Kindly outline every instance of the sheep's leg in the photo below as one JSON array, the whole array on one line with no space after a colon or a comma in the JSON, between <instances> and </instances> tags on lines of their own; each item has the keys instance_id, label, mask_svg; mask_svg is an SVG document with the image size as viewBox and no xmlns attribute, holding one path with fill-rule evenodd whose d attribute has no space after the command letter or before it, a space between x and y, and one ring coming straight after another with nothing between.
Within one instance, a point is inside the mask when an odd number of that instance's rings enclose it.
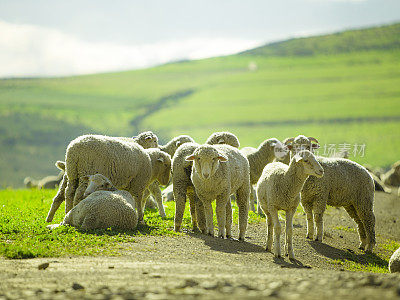
<instances>
[{"instance_id":1,"label":"sheep's leg","mask_svg":"<svg viewBox=\"0 0 400 300\"><path fill-rule=\"evenodd\" d=\"M292 209L287 211L286 212L286 219L285 234L286 232L285 239L286 237L285 246L285 254L289 256L289 259L294 259L293 242L293 219L296 209Z\"/></svg>"},{"instance_id":2,"label":"sheep's leg","mask_svg":"<svg viewBox=\"0 0 400 300\"><path fill-rule=\"evenodd\" d=\"M314 212L314 217L316 225L317 233L317 235L315 241L317 241L322 242L323 238L323 212L321 213Z\"/></svg>"},{"instance_id":3,"label":"sheep's leg","mask_svg":"<svg viewBox=\"0 0 400 300\"><path fill-rule=\"evenodd\" d=\"M303 208L306 214L307 222L307 234L306 238L309 239L313 239L314 237L314 221L312 207L313 209L313 204L312 202L308 202L306 203L302 203Z\"/></svg>"},{"instance_id":4,"label":"sheep's leg","mask_svg":"<svg viewBox=\"0 0 400 300\"><path fill-rule=\"evenodd\" d=\"M78 188L77 188L75 193L73 202L73 206L76 206L84 197L84 193L87 188L88 184L87 182L82 182L80 179L79 181Z\"/></svg>"},{"instance_id":5,"label":"sheep's leg","mask_svg":"<svg viewBox=\"0 0 400 300\"><path fill-rule=\"evenodd\" d=\"M274 253L275 257L281 257L280 237L281 231L281 226L278 217L278 211L275 209L272 210L268 212L270 213L272 219L274 231Z\"/></svg>"},{"instance_id":6,"label":"sheep's leg","mask_svg":"<svg viewBox=\"0 0 400 300\"><path fill-rule=\"evenodd\" d=\"M64 174L59 186L59 189L53 200L52 204L47 216L46 221L47 222L51 222L53 219L56 212L60 206L61 204L65 199L65 188L66 190L68 180L66 174Z\"/></svg>"},{"instance_id":7,"label":"sheep's leg","mask_svg":"<svg viewBox=\"0 0 400 300\"><path fill-rule=\"evenodd\" d=\"M250 190L248 186L243 188L243 186L237 190L237 203L239 211L239 240L244 241L247 227L248 218L249 196Z\"/></svg>"},{"instance_id":8,"label":"sheep's leg","mask_svg":"<svg viewBox=\"0 0 400 300\"><path fill-rule=\"evenodd\" d=\"M194 193L194 197L196 205L196 214L197 218L198 226L201 232L204 233L206 232L206 224L205 213L203 204L197 196L195 192Z\"/></svg>"},{"instance_id":9,"label":"sheep's leg","mask_svg":"<svg viewBox=\"0 0 400 300\"><path fill-rule=\"evenodd\" d=\"M360 242L359 249L365 249L366 243L366 235L364 225L363 223L357 214L357 213L354 207L352 206L343 207L345 208L349 215L356 223L358 227L358 230Z\"/></svg>"},{"instance_id":10,"label":"sheep's leg","mask_svg":"<svg viewBox=\"0 0 400 300\"><path fill-rule=\"evenodd\" d=\"M166 216L165 210L163 204L162 198L162 194L158 183L156 182L152 182L154 183L150 184L149 189L151 193L156 201L160 216L163 218L167 217Z\"/></svg>"},{"instance_id":11,"label":"sheep's leg","mask_svg":"<svg viewBox=\"0 0 400 300\"><path fill-rule=\"evenodd\" d=\"M226 232L226 236L227 238L231 238L232 236L232 230L231 232L232 224L232 209L231 200L229 199L226 205L226 226L225 224Z\"/></svg>"},{"instance_id":12,"label":"sheep's leg","mask_svg":"<svg viewBox=\"0 0 400 300\"><path fill-rule=\"evenodd\" d=\"M66 186L65 193L65 202L66 200L65 209L65 213L67 214L73 207L74 196L79 183L79 180L77 179L72 180L68 179L67 188Z\"/></svg>"},{"instance_id":13,"label":"sheep's leg","mask_svg":"<svg viewBox=\"0 0 400 300\"><path fill-rule=\"evenodd\" d=\"M197 231L198 230L198 226L196 210L196 201L195 196L193 191L189 190L187 194L187 195L189 199L189 207L191 216L192 226L193 231Z\"/></svg>"},{"instance_id":14,"label":"sheep's leg","mask_svg":"<svg viewBox=\"0 0 400 300\"><path fill-rule=\"evenodd\" d=\"M219 234L218 232L218 237L225 239L226 237L226 232L225 228L226 224L226 207L228 202L230 202L229 196L222 195L222 196L217 197L216 202L216 215L218 224L218 228Z\"/></svg>"},{"instance_id":15,"label":"sheep's leg","mask_svg":"<svg viewBox=\"0 0 400 300\"><path fill-rule=\"evenodd\" d=\"M250 189L250 198L249 209L254 212L256 211L255 208L256 194L255 190L253 186L251 186Z\"/></svg>"},{"instance_id":16,"label":"sheep's leg","mask_svg":"<svg viewBox=\"0 0 400 300\"><path fill-rule=\"evenodd\" d=\"M181 226L185 208L186 199L186 195L184 192L178 191L178 189L174 184L174 188L175 208L174 228L176 232L180 231ZM192 221L193 223L193 218Z\"/></svg>"},{"instance_id":17,"label":"sheep's leg","mask_svg":"<svg viewBox=\"0 0 400 300\"><path fill-rule=\"evenodd\" d=\"M273 237L273 226L272 217L270 213L266 210L263 211L266 213L267 233L267 242L266 251L272 251Z\"/></svg>"},{"instance_id":18,"label":"sheep's leg","mask_svg":"<svg viewBox=\"0 0 400 300\"><path fill-rule=\"evenodd\" d=\"M144 210L147 198L148 198L149 194L149 193L148 189L138 189L137 187L132 190L134 191L129 191L133 197L135 201L135 204L138 215L138 224L145 225L147 224L144 221Z\"/></svg>"},{"instance_id":19,"label":"sheep's leg","mask_svg":"<svg viewBox=\"0 0 400 300\"><path fill-rule=\"evenodd\" d=\"M209 236L214 236L213 214L212 203L211 205L211 200L204 200L206 201L202 201L204 208L205 217L206 221L206 234L211 235Z\"/></svg>"},{"instance_id":20,"label":"sheep's leg","mask_svg":"<svg viewBox=\"0 0 400 300\"><path fill-rule=\"evenodd\" d=\"M366 242L365 251L368 252L372 252L374 247L376 243L375 236L375 216L372 209L371 209L364 207L362 209L358 209L357 211L364 225L366 234Z\"/></svg>"}]
</instances>

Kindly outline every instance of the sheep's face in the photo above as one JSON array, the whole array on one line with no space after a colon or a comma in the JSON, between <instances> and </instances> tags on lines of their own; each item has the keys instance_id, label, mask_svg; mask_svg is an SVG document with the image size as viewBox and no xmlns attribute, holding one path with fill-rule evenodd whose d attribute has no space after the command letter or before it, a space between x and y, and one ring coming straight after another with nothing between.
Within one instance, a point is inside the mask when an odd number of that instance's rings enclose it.
<instances>
[{"instance_id":1,"label":"sheep's face","mask_svg":"<svg viewBox=\"0 0 400 300\"><path fill-rule=\"evenodd\" d=\"M187 161L193 161L193 165L196 171L203 180L206 180L212 177L218 169L220 163L226 162L228 159L226 156L218 152L218 150L211 146L203 145L196 149L193 154L186 158Z\"/></svg>"},{"instance_id":2,"label":"sheep's face","mask_svg":"<svg viewBox=\"0 0 400 300\"><path fill-rule=\"evenodd\" d=\"M320 178L324 175L324 171L322 167L311 152L307 150L302 150L294 156L293 160L294 159L296 163L301 163L303 167L306 174L314 176Z\"/></svg>"},{"instance_id":3,"label":"sheep's face","mask_svg":"<svg viewBox=\"0 0 400 300\"><path fill-rule=\"evenodd\" d=\"M84 193L85 198L91 194L96 191L103 190L114 190L116 189L109 179L101 174L97 174L93 175L89 175L81 177L81 181L86 182L87 182L88 185Z\"/></svg>"},{"instance_id":4,"label":"sheep's face","mask_svg":"<svg viewBox=\"0 0 400 300\"><path fill-rule=\"evenodd\" d=\"M169 181L171 172L171 160L170 156L166 153L160 151L159 155L156 162L159 166L159 170L160 170L159 174L157 178L158 182L162 185L167 185Z\"/></svg>"},{"instance_id":5,"label":"sheep's face","mask_svg":"<svg viewBox=\"0 0 400 300\"><path fill-rule=\"evenodd\" d=\"M209 137L206 143L211 145L218 144L226 144L236 148L240 148L240 144L238 138L233 134L229 132L216 132Z\"/></svg>"},{"instance_id":6,"label":"sheep's face","mask_svg":"<svg viewBox=\"0 0 400 300\"><path fill-rule=\"evenodd\" d=\"M151 148L158 148L158 138L153 132L149 131L141 133L137 136L132 138L135 140L136 144L137 143L146 149Z\"/></svg>"},{"instance_id":7,"label":"sheep's face","mask_svg":"<svg viewBox=\"0 0 400 300\"><path fill-rule=\"evenodd\" d=\"M315 138L311 137L307 137L303 135L300 135L295 138L289 138L285 140L285 143L289 150L290 150L294 153L297 153L303 150L308 150L312 152L320 147L317 140Z\"/></svg>"}]
</instances>

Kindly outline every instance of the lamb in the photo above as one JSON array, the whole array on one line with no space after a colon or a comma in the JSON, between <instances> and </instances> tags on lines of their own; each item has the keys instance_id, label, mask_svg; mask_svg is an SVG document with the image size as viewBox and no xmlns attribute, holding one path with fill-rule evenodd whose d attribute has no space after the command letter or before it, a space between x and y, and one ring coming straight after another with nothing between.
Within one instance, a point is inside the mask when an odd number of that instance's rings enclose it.
<instances>
[{"instance_id":1,"label":"lamb","mask_svg":"<svg viewBox=\"0 0 400 300\"><path fill-rule=\"evenodd\" d=\"M122 139L97 135L84 135L72 141L69 145L66 152L66 163L67 185L65 189L66 213L70 211L74 205L77 205L81 199L86 188L86 183L79 180L82 176L98 173L101 173L112 181L117 188L129 191L136 201L136 206L138 210L138 219L140 223L144 223L143 218L144 202L143 193L153 181L157 180L164 185L169 181L171 160L169 155L156 148L144 149L136 143L124 142ZM59 207L58 203L54 204L54 201L62 201L61 197L56 196L53 200L53 203L46 220L51 221L56 211L52 208Z\"/></svg>"},{"instance_id":2,"label":"lamb","mask_svg":"<svg viewBox=\"0 0 400 300\"><path fill-rule=\"evenodd\" d=\"M64 174L64 171L60 171L58 175L54 176L55 175L50 175L45 177L38 181L31 178L32 177L27 177L24 179L24 183L27 188L49 189L53 189L59 186Z\"/></svg>"},{"instance_id":3,"label":"lamb","mask_svg":"<svg viewBox=\"0 0 400 300\"><path fill-rule=\"evenodd\" d=\"M252 147L245 147L239 151L248 159L250 167L250 181L251 185L257 184L258 181L264 168L267 164L272 162L276 156L275 154L277 150L283 149L283 146L281 142L275 138L264 140L257 149ZM250 204L250 208L253 212L255 211L254 204L256 197L255 192L253 187L251 186ZM259 207L258 208L258 212L260 212Z\"/></svg>"},{"instance_id":4,"label":"lamb","mask_svg":"<svg viewBox=\"0 0 400 300\"><path fill-rule=\"evenodd\" d=\"M174 156L172 162L172 172L173 174L172 179L173 183L172 186L173 196L175 199L175 209L174 228L178 233L180 230L184 212L187 195L189 199L190 209L193 230L196 231L200 228L200 231L205 232L205 225L204 208L197 195L191 179L192 166L192 162L186 160L186 157L193 153L200 145L196 143L185 143L179 147Z\"/></svg>"},{"instance_id":5,"label":"lamb","mask_svg":"<svg viewBox=\"0 0 400 300\"><path fill-rule=\"evenodd\" d=\"M132 137L132 140L140 145L145 149L152 148L157 148L158 146L158 138L154 133L150 131L146 131L141 133L137 136ZM131 140L128 138L121 138L123 139L127 139Z\"/></svg>"},{"instance_id":6,"label":"lamb","mask_svg":"<svg viewBox=\"0 0 400 300\"><path fill-rule=\"evenodd\" d=\"M393 164L391 169L389 171L382 175L382 180L384 183L384 184L392 186L400 186L400 161L397 161L397 162Z\"/></svg>"},{"instance_id":7,"label":"lamb","mask_svg":"<svg viewBox=\"0 0 400 300\"><path fill-rule=\"evenodd\" d=\"M215 132L206 140L205 144L215 145L218 144L226 144L236 148L240 148L240 144L238 138L233 134L229 132Z\"/></svg>"},{"instance_id":8,"label":"lamb","mask_svg":"<svg viewBox=\"0 0 400 300\"><path fill-rule=\"evenodd\" d=\"M160 149L165 152L169 154L171 157L171 159L174 155L179 146L185 143L190 143L190 142L194 143L194 139L187 135L181 135L179 136L178 136L169 141L166 145L159 146Z\"/></svg>"},{"instance_id":9,"label":"lamb","mask_svg":"<svg viewBox=\"0 0 400 300\"><path fill-rule=\"evenodd\" d=\"M281 227L278 217L278 210L284 210L286 213L286 228L285 251L289 256L290 259L294 259L294 254L292 241L293 233L293 217L300 202L300 192L307 178L311 175L319 178L323 176L324 170L316 160L315 156L309 150L302 150L291 159L289 166L280 162L273 162L265 167L257 184L257 194L260 205L267 218L267 244L266 251L272 250L272 236L274 231L274 253L276 257L281 257L280 237Z\"/></svg>"},{"instance_id":10,"label":"lamb","mask_svg":"<svg viewBox=\"0 0 400 300\"><path fill-rule=\"evenodd\" d=\"M317 157L317 160L324 169L325 174L323 178L310 177L306 180L301 193L301 202L307 217L307 238L313 239L314 235L314 217L317 230L316 241L322 241L323 235L323 215L327 205L338 207L344 207L350 216L354 219L358 226L358 231L360 239L360 249L364 249L367 251L372 251L375 244L375 218L373 210L374 194L374 183L371 175L364 167L350 160L342 158L333 158Z\"/></svg>"},{"instance_id":11,"label":"lamb","mask_svg":"<svg viewBox=\"0 0 400 300\"><path fill-rule=\"evenodd\" d=\"M52 229L61 225L70 225L83 230L106 229L111 227L121 229L132 230L136 228L138 221L138 217L135 208L134 200L129 192L117 189L108 178L100 174L86 175L81 178L82 181L88 181L88 186L84 194L85 199L80 202L67 213L61 224L47 226Z\"/></svg>"},{"instance_id":12,"label":"lamb","mask_svg":"<svg viewBox=\"0 0 400 300\"><path fill-rule=\"evenodd\" d=\"M205 144L198 147L186 160L193 161L193 166L191 174L191 179L196 190L196 192L204 207L206 222L206 233L213 236L214 234L212 201L216 198L216 212L218 224L219 237L225 238L231 236L232 212L230 198L230 194L236 194L236 199L239 210L239 240L244 240L247 225L250 187L250 170L248 160L242 155L238 149L228 145L209 145Z\"/></svg>"}]
</instances>

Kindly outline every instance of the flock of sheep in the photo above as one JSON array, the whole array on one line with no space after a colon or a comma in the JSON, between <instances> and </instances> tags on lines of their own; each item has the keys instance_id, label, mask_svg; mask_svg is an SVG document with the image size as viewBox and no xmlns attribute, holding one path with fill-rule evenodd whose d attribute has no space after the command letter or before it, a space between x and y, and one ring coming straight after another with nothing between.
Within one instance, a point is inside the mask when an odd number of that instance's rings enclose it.
<instances>
[{"instance_id":1,"label":"flock of sheep","mask_svg":"<svg viewBox=\"0 0 400 300\"><path fill-rule=\"evenodd\" d=\"M249 207L254 210L254 201L267 217L267 250L272 250L273 241L275 257L281 257L280 239L281 227L278 217L278 210L286 211L286 223L285 254L294 259L292 240L293 232L293 217L299 204L303 206L307 219L307 238L323 241L323 215L327 205L343 207L357 224L361 249L372 252L375 244L375 218L373 210L374 194L374 179L365 167L345 158L328 158L314 155L313 151L319 147L317 139L301 135L287 139L282 143L274 138L265 140L257 149L249 147L239 150L239 140L234 134L227 132L218 132L211 135L204 144L198 144L188 135L177 136L164 146L158 145L158 137L149 131L132 138L91 135L81 136L72 141L66 149L65 162L59 161L55 164L64 173L57 193L52 202L46 221L51 222L56 211L64 200L66 216L61 224L49 225L50 229L67 224L86 230L111 227L125 229L134 229L138 224L144 224L145 203L151 194L155 200L161 216L165 215L160 185L168 185L172 173L172 192L175 203L174 230L180 232L187 196L189 201L193 229L212 236L214 232L212 201L216 201L216 213L219 238L231 238L232 216L231 199L236 199L239 212L239 240L245 240Z\"/></svg>"}]
</instances>

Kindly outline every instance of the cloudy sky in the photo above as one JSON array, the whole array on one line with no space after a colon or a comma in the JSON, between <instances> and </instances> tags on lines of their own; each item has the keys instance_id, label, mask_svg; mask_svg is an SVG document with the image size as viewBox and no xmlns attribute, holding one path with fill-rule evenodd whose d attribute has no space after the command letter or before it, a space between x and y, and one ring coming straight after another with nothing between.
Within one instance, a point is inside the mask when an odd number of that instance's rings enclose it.
<instances>
[{"instance_id":1,"label":"cloudy sky","mask_svg":"<svg viewBox=\"0 0 400 300\"><path fill-rule=\"evenodd\" d=\"M196 59L234 53L273 41L299 36L305 36L400 21L400 0L198 0L67 0L0 0L0 77L57 76L142 68L180 59Z\"/></svg>"}]
</instances>

